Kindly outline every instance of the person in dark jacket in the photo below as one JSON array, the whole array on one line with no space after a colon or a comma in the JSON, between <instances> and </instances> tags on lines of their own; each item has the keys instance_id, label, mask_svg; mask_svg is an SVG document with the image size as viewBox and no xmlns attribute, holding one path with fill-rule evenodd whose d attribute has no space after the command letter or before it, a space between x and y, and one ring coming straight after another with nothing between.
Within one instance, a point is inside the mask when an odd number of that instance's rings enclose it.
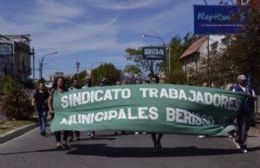
<instances>
[{"instance_id":1,"label":"person in dark jacket","mask_svg":"<svg viewBox=\"0 0 260 168\"><path fill-rule=\"evenodd\" d=\"M48 110L48 100L49 94L45 86L44 80L39 82L39 87L38 87L33 95L32 104L34 107L35 105L38 112L39 125L40 129L40 134L43 136L47 135L46 134L46 126Z\"/></svg>"},{"instance_id":2,"label":"person in dark jacket","mask_svg":"<svg viewBox=\"0 0 260 168\"><path fill-rule=\"evenodd\" d=\"M248 97L246 101L245 102L243 109L239 111L237 118L238 130L238 135L234 141L233 141L236 145L238 149L240 149L242 153L247 153L247 144L246 142L248 134L247 136L247 134L250 127L250 123L251 117L254 111L254 102L256 98L256 97L255 93L253 89L247 89L249 88L247 85L247 77L244 75L239 75L237 78L237 84L233 87L233 91L236 92L248 94Z\"/></svg>"}]
</instances>

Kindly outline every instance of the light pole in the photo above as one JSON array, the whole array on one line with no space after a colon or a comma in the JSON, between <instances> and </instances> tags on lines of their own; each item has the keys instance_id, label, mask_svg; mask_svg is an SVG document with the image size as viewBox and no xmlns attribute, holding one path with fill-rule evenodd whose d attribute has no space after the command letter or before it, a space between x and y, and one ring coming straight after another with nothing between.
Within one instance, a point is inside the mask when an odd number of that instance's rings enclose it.
<instances>
[{"instance_id":1,"label":"light pole","mask_svg":"<svg viewBox=\"0 0 260 168\"><path fill-rule=\"evenodd\" d=\"M76 67L76 77L78 77L79 70L80 66L80 62L78 61L75 63Z\"/></svg>"},{"instance_id":2,"label":"light pole","mask_svg":"<svg viewBox=\"0 0 260 168\"><path fill-rule=\"evenodd\" d=\"M208 86L211 86L210 71L210 34L207 35L208 40L207 43L208 41L207 46L207 76L208 80L207 83L208 81ZM204 5L208 6L206 5L208 5L207 0L202 0L204 1Z\"/></svg>"},{"instance_id":3,"label":"light pole","mask_svg":"<svg viewBox=\"0 0 260 168\"><path fill-rule=\"evenodd\" d=\"M47 53L42 56L40 61L39 62L39 79L42 79L43 69L43 63L44 59L47 55L51 55L58 54L58 52L49 52L51 53Z\"/></svg>"},{"instance_id":4,"label":"light pole","mask_svg":"<svg viewBox=\"0 0 260 168\"><path fill-rule=\"evenodd\" d=\"M143 34L142 37L145 38L150 37L151 38L155 38L161 41L163 45L165 48L166 50L167 47L165 41L161 38L157 36L148 34ZM170 77L171 66L170 65L170 61L171 49L169 45L168 63L168 70L169 72L168 73Z\"/></svg>"},{"instance_id":5,"label":"light pole","mask_svg":"<svg viewBox=\"0 0 260 168\"><path fill-rule=\"evenodd\" d=\"M32 57L33 71L33 82L35 82L35 52L34 48L31 48L31 52L30 53Z\"/></svg>"}]
</instances>

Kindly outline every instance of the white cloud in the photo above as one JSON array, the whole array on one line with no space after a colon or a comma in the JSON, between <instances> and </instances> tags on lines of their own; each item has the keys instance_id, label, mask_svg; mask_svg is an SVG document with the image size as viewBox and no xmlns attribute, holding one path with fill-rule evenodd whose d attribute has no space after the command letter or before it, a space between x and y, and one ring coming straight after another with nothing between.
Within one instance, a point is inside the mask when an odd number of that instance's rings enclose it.
<instances>
[{"instance_id":1,"label":"white cloud","mask_svg":"<svg viewBox=\"0 0 260 168\"><path fill-rule=\"evenodd\" d=\"M86 1L90 4L89 5L100 8L114 10L128 10L141 8L145 8L153 6L157 4L158 2L158 0L129 0L131 1L121 0L88 0Z\"/></svg>"},{"instance_id":2,"label":"white cloud","mask_svg":"<svg viewBox=\"0 0 260 168\"><path fill-rule=\"evenodd\" d=\"M48 0L38 0L38 6L40 10L39 12L45 15L50 15L56 17L67 18L71 18L79 16L83 14L84 12L82 8L79 5L73 4L74 5L66 3L60 3L56 1Z\"/></svg>"},{"instance_id":3,"label":"white cloud","mask_svg":"<svg viewBox=\"0 0 260 168\"><path fill-rule=\"evenodd\" d=\"M193 21L192 23L193 13L193 8L192 4L196 4L194 3L199 1L193 0L193 2L189 0L190 1L185 1L178 3L178 5L173 6L169 9L156 14L148 18L140 17L139 19L135 20L135 24L134 25L130 27L128 26L129 29L133 29L137 32L146 34L170 34L175 35L173 34L177 32L181 32L185 33L185 30L189 29L192 27ZM190 24L190 28L186 26Z\"/></svg>"},{"instance_id":4,"label":"white cloud","mask_svg":"<svg viewBox=\"0 0 260 168\"><path fill-rule=\"evenodd\" d=\"M101 22L100 20L87 20L81 19L89 12L86 3L75 3L70 0L69 4L60 1L46 0L37 0L37 5L30 11L22 15L17 17L17 20L24 20L24 25L17 21L18 22L11 22L0 16L0 25L5 25L0 27L0 32L8 33L12 34L17 33L28 33L32 34L32 45L40 55L47 52L58 51L59 53L70 54L81 52L97 50L112 50L123 51L129 47L134 48L146 45L141 40L141 38L136 38L136 41L128 41L122 42L121 35L130 34L134 33L133 30L141 30L147 33L150 28L156 31L167 33L173 28L164 26L173 24L167 24L167 23L187 15L183 8L189 3L186 1L179 6L175 6L171 9L167 11L163 11L151 18L145 18L133 21L135 23L124 22L128 25L122 25L117 18L117 16L106 18L106 21ZM90 0L89 4L104 8L108 8L117 10L122 9L133 9L150 7L156 5L159 1L151 0L115 1L96 0L98 1ZM164 3L169 1L165 0Z\"/></svg>"}]
</instances>

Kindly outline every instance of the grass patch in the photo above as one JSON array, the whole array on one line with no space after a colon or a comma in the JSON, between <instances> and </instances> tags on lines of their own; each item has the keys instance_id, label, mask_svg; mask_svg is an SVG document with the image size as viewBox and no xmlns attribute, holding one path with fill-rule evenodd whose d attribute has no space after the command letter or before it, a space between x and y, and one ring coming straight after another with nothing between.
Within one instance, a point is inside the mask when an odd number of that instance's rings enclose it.
<instances>
[{"instance_id":1,"label":"grass patch","mask_svg":"<svg viewBox=\"0 0 260 168\"><path fill-rule=\"evenodd\" d=\"M38 122L36 121L38 120L34 118L32 119L27 120L23 120L7 121L0 121L0 135L1 135L14 129L30 124Z\"/></svg>"}]
</instances>

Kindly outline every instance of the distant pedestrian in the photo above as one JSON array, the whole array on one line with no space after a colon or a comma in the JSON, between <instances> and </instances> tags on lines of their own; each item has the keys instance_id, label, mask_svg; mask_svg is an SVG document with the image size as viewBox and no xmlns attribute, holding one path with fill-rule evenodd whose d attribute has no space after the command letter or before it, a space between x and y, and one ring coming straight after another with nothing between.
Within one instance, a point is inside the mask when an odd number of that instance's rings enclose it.
<instances>
[{"instance_id":1,"label":"distant pedestrian","mask_svg":"<svg viewBox=\"0 0 260 168\"><path fill-rule=\"evenodd\" d=\"M62 93L67 91L66 87L65 89L64 78L62 77L58 77L55 81L53 88L50 93L48 101L49 111L49 113L55 115L55 113L53 107L53 100L57 93ZM61 143L61 131L57 131L55 132L56 144L58 149L63 147L64 148L68 148L68 142L67 142L69 131L65 131L67 130L63 131L63 143Z\"/></svg>"},{"instance_id":2,"label":"distant pedestrian","mask_svg":"<svg viewBox=\"0 0 260 168\"><path fill-rule=\"evenodd\" d=\"M40 134L43 136L47 135L46 134L46 126L48 110L48 100L49 94L45 86L45 84L42 80L41 82L40 80L38 88L36 89L34 94L33 95L32 104L34 107L35 105L38 112L39 124L40 130Z\"/></svg>"},{"instance_id":3,"label":"distant pedestrian","mask_svg":"<svg viewBox=\"0 0 260 168\"><path fill-rule=\"evenodd\" d=\"M248 94L248 96L249 96L245 102L244 106L241 111L238 112L237 120L238 128L238 135L234 141L234 143L238 146L236 147L242 151L240 152L247 153L247 144L246 142L250 125L251 117L254 112L254 102L256 98L256 97L255 93L253 89L248 90L249 87L247 85L247 78L246 76L242 74L237 77L237 84L233 87L233 91L236 92Z\"/></svg>"},{"instance_id":4,"label":"distant pedestrian","mask_svg":"<svg viewBox=\"0 0 260 168\"><path fill-rule=\"evenodd\" d=\"M80 89L80 87L78 79L74 78L76 79L73 79L72 85L69 89L69 91L78 91L76 90ZM74 133L76 138L78 140L80 140L80 131L71 131L69 134L70 139L71 143L74 139Z\"/></svg>"},{"instance_id":5,"label":"distant pedestrian","mask_svg":"<svg viewBox=\"0 0 260 168\"><path fill-rule=\"evenodd\" d=\"M85 85L81 88L88 88L93 86L93 80L91 75L87 75L85 78ZM95 131L92 131L88 133L90 135L91 139L94 139L95 137Z\"/></svg>"}]
</instances>

